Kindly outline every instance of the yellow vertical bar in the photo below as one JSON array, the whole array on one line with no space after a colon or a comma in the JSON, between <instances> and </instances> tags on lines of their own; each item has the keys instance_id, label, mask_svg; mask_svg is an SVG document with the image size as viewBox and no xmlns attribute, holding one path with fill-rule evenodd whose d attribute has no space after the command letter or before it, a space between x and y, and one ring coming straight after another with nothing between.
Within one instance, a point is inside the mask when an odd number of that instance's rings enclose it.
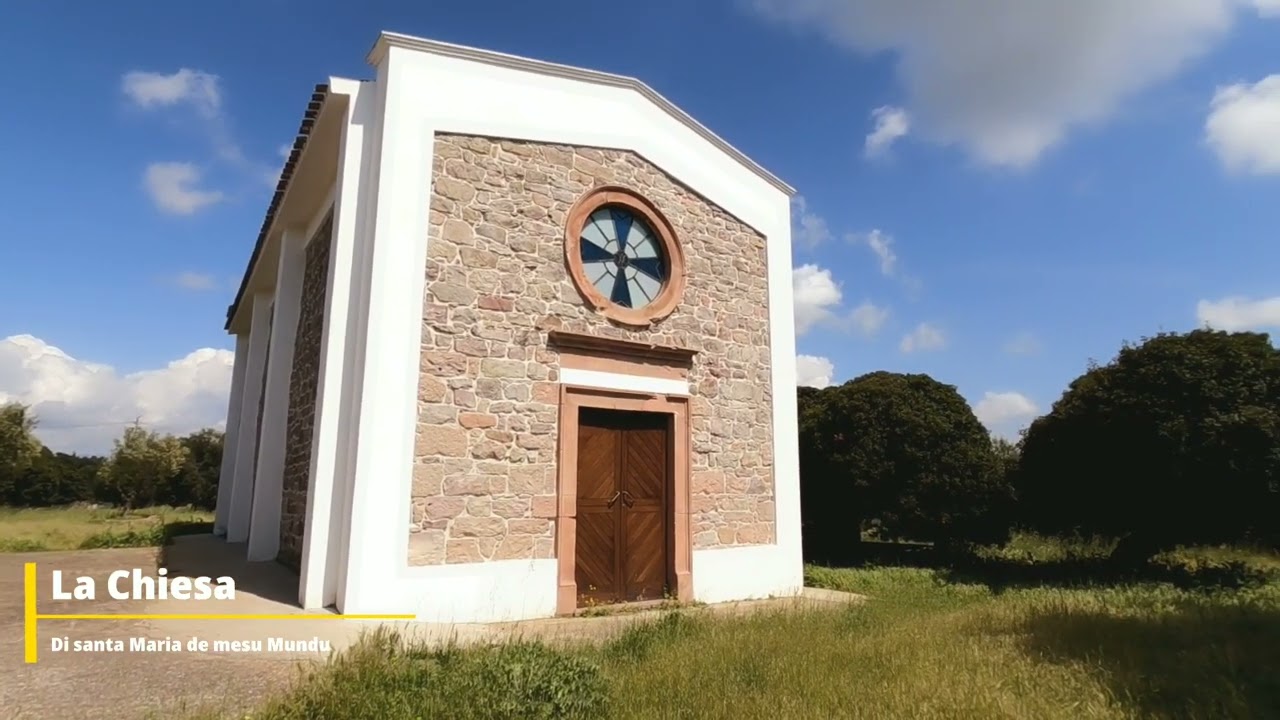
<instances>
[{"instance_id":1,"label":"yellow vertical bar","mask_svg":"<svg viewBox=\"0 0 1280 720\"><path fill-rule=\"evenodd\" d=\"M30 664L37 663L37 582L36 563L30 562L25 564L25 628L25 663Z\"/></svg>"}]
</instances>

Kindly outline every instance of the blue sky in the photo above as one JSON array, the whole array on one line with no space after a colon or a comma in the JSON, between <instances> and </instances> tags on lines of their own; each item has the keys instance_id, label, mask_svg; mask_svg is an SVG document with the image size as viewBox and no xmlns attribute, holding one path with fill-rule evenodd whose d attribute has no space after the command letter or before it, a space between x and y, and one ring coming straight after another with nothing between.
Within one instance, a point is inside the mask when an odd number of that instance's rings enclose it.
<instances>
[{"instance_id":1,"label":"blue sky","mask_svg":"<svg viewBox=\"0 0 1280 720\"><path fill-rule=\"evenodd\" d=\"M1209 322L1220 327L1269 329L1280 324L1280 41L1280 2L1269 0L1108 0L945 3L940 0L658 0L626 7L594 2L361 2L91 3L51 0L0 5L0 58L11 68L0 125L0 213L5 230L0 266L9 270L0 295L0 395L34 403L50 445L99 451L131 419L178 432L221 420L230 373L222 322L262 220L275 175L313 84L333 75L367 79L366 52L382 29L637 76L799 190L795 257L802 373L809 382L839 382L874 369L925 372L958 387L995 431L1011 432L1051 404L1090 358L1108 360L1124 340Z\"/></svg>"}]
</instances>

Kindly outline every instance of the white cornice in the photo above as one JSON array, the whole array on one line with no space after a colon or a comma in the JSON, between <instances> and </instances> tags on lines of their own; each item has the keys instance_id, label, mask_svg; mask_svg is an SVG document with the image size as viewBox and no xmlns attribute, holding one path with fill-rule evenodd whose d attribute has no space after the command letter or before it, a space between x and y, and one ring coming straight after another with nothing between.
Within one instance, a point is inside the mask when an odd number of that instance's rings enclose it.
<instances>
[{"instance_id":1,"label":"white cornice","mask_svg":"<svg viewBox=\"0 0 1280 720\"><path fill-rule=\"evenodd\" d=\"M383 31L366 59L370 65L377 66L390 48L395 47L573 80L634 90L744 166L789 196L795 196L796 190L752 160L644 83L635 78L537 60L491 51Z\"/></svg>"}]
</instances>

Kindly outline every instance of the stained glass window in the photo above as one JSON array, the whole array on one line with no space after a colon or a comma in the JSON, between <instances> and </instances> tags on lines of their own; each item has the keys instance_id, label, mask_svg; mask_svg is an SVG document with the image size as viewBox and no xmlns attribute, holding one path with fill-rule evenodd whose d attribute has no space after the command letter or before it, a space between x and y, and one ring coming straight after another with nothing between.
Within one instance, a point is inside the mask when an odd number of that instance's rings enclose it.
<instances>
[{"instance_id":1,"label":"stained glass window","mask_svg":"<svg viewBox=\"0 0 1280 720\"><path fill-rule=\"evenodd\" d=\"M584 225L579 243L583 270L587 279L599 293L621 307L636 309L645 307L656 299L668 277L669 267L660 241L645 221L626 208L615 206L603 206L594 211Z\"/></svg>"}]
</instances>

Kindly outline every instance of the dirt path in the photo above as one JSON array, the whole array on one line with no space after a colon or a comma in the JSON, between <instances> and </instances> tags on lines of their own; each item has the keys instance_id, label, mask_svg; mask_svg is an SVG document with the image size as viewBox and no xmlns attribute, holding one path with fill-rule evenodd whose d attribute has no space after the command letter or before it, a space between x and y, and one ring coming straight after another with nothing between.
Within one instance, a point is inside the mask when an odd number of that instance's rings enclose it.
<instances>
[{"instance_id":1,"label":"dirt path","mask_svg":"<svg viewBox=\"0 0 1280 720\"><path fill-rule=\"evenodd\" d=\"M107 576L115 570L139 568L154 576L157 555L153 548L0 555L0 703L6 718L140 718L152 711L167 715L180 706L195 708L207 704L233 712L250 707L268 693L286 686L297 670L298 657L245 654L113 652L109 653L52 652L52 640L60 636L70 640L119 639L126 643L133 637L186 639L193 636L234 636L236 629L209 622L112 620L40 621L38 662L32 666L24 662L24 563L38 563L38 611L44 613L254 612L241 608L231 610L206 602L136 602L111 600L106 591ZM64 585L70 587L72 578L82 575L94 578L98 587L97 600L52 601L51 574L54 569L63 571ZM260 626L252 634L263 635ZM236 605L253 604L249 599Z\"/></svg>"}]
</instances>

